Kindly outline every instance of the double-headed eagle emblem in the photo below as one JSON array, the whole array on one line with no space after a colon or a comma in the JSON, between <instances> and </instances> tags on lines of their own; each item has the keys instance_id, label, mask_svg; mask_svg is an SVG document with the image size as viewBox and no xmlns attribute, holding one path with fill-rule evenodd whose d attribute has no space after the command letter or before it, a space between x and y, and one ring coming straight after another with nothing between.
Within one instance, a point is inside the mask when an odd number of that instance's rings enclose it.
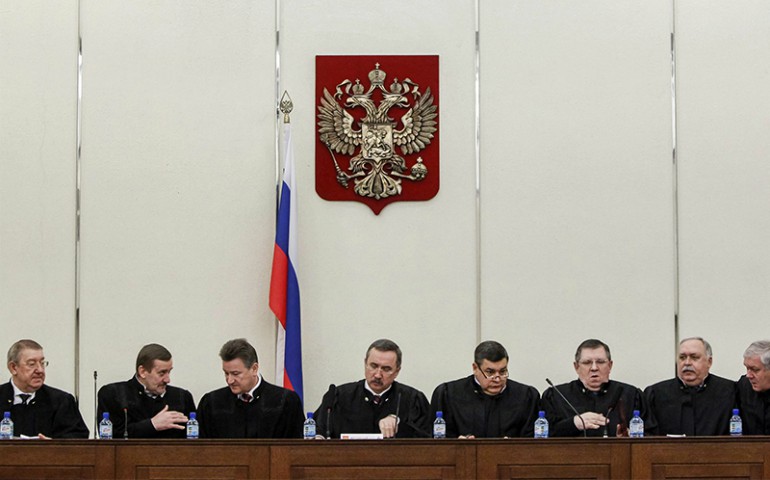
<instances>
[{"instance_id":1,"label":"double-headed eagle emblem","mask_svg":"<svg viewBox=\"0 0 770 480\"><path fill-rule=\"evenodd\" d=\"M371 85L367 91L357 78L354 83L347 79L338 85L333 96L325 87L318 114L318 130L321 142L327 147L334 162L338 183L347 189L350 179L354 180L354 190L358 195L379 200L402 193L402 179L417 181L423 180L428 174L428 169L419 156L409 168L404 156L415 154L424 149L432 140L437 129L436 110L429 87L424 94L419 91L419 86L408 78L400 81L395 77L387 89L384 85L386 75L378 62L368 76ZM351 156L347 171L342 170L334 153ZM407 110L397 121L387 115L392 106ZM359 108L363 109L364 116L358 121L354 115ZM381 97L378 103L372 96ZM395 151L400 148L400 155Z\"/></svg>"}]
</instances>

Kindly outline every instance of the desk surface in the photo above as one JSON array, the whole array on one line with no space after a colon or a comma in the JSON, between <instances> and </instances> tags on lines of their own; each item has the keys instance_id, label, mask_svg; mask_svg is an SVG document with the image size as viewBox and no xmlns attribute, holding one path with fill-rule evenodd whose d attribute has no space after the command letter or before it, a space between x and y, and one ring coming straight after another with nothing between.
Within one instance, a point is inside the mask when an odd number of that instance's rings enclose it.
<instances>
[{"instance_id":1,"label":"desk surface","mask_svg":"<svg viewBox=\"0 0 770 480\"><path fill-rule=\"evenodd\" d=\"M770 437L702 437L696 438L592 439L530 439L341 441L265 440L110 440L0 441L0 479L37 479L41 478L72 479L161 479L184 478L207 479L296 478L394 478L404 479L451 478L594 478L598 479L657 478L725 478L770 479Z\"/></svg>"}]
</instances>

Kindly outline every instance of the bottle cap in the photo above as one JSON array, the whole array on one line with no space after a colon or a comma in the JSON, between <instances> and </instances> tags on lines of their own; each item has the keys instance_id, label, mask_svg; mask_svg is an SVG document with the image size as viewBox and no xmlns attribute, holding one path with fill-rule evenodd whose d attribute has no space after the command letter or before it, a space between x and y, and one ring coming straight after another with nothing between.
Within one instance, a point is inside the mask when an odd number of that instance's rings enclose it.
<instances>
[{"instance_id":1,"label":"bottle cap","mask_svg":"<svg viewBox=\"0 0 770 480\"><path fill-rule=\"evenodd\" d=\"M737 408L732 410L732 414L737 416L738 414L739 416L739 408L738 410Z\"/></svg>"},{"instance_id":2,"label":"bottle cap","mask_svg":"<svg viewBox=\"0 0 770 480\"><path fill-rule=\"evenodd\" d=\"M313 419L313 412L307 412L307 419Z\"/></svg>"},{"instance_id":3,"label":"bottle cap","mask_svg":"<svg viewBox=\"0 0 770 480\"><path fill-rule=\"evenodd\" d=\"M443 412L441 411L437 411L436 413L436 417L439 418L443 418Z\"/></svg>"},{"instance_id":4,"label":"bottle cap","mask_svg":"<svg viewBox=\"0 0 770 480\"><path fill-rule=\"evenodd\" d=\"M108 421L109 417L109 412L103 412L103 419L107 419Z\"/></svg>"},{"instance_id":5,"label":"bottle cap","mask_svg":"<svg viewBox=\"0 0 770 480\"><path fill-rule=\"evenodd\" d=\"M196 413L197 412L190 412L189 417L190 420L195 420L197 416Z\"/></svg>"},{"instance_id":6,"label":"bottle cap","mask_svg":"<svg viewBox=\"0 0 770 480\"><path fill-rule=\"evenodd\" d=\"M6 411L5 413L4 411L4 418L10 418L11 413L10 411Z\"/></svg>"},{"instance_id":7,"label":"bottle cap","mask_svg":"<svg viewBox=\"0 0 770 480\"><path fill-rule=\"evenodd\" d=\"M638 416L640 415L640 411L638 410L633 410L633 416Z\"/></svg>"},{"instance_id":8,"label":"bottle cap","mask_svg":"<svg viewBox=\"0 0 770 480\"><path fill-rule=\"evenodd\" d=\"M545 416L545 411L541 410L539 412L539 416L540 418L544 418Z\"/></svg>"}]
</instances>

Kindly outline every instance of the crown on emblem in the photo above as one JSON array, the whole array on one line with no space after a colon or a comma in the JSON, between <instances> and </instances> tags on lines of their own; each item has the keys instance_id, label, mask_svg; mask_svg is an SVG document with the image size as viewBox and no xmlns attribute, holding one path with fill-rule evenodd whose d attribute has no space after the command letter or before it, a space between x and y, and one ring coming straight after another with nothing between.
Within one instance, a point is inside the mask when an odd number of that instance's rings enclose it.
<instances>
[{"instance_id":1,"label":"crown on emblem","mask_svg":"<svg viewBox=\"0 0 770 480\"><path fill-rule=\"evenodd\" d=\"M380 64L376 62L374 70L370 71L368 77L372 86L375 87L383 84L386 77L386 73L379 69Z\"/></svg>"}]
</instances>

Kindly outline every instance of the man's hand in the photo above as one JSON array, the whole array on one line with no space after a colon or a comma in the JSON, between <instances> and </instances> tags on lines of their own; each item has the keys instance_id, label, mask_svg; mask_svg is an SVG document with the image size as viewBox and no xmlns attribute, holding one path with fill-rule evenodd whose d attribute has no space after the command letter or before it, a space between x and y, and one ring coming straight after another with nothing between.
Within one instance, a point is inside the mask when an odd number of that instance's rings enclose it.
<instances>
[{"instance_id":1,"label":"man's hand","mask_svg":"<svg viewBox=\"0 0 770 480\"><path fill-rule=\"evenodd\" d=\"M394 438L398 430L398 418L394 415L389 415L383 418L379 422L379 427L384 439L385 438Z\"/></svg>"},{"instance_id":2,"label":"man's hand","mask_svg":"<svg viewBox=\"0 0 770 480\"><path fill-rule=\"evenodd\" d=\"M151 421L156 431L159 431L171 429L178 429L185 430L185 425L188 420L187 416L179 412L170 410L167 404L162 410L151 419Z\"/></svg>"},{"instance_id":3,"label":"man's hand","mask_svg":"<svg viewBox=\"0 0 770 480\"><path fill-rule=\"evenodd\" d=\"M474 439L476 438L475 435L469 434L467 435L460 435L459 434L458 439Z\"/></svg>"},{"instance_id":4,"label":"man's hand","mask_svg":"<svg viewBox=\"0 0 770 480\"><path fill-rule=\"evenodd\" d=\"M583 423L585 421L585 430L591 430L598 429L603 427L608 424L608 419L603 415L598 413L592 412L586 412L582 414L574 416L573 419L575 425L577 429L582 431L584 428ZM582 418L583 422L581 422L580 418Z\"/></svg>"}]
</instances>

